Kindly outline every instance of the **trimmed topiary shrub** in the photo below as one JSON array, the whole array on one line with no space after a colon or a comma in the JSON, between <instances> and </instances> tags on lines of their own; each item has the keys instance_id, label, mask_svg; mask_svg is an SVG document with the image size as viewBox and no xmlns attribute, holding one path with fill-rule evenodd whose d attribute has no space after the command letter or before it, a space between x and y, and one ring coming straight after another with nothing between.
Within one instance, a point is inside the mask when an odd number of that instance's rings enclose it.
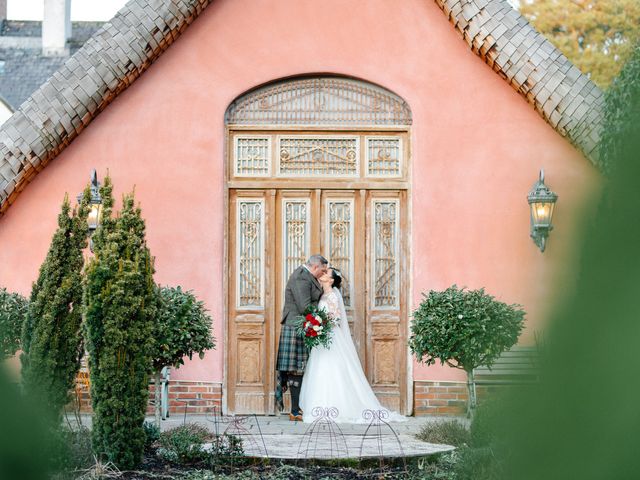
<instances>
[{"instance_id":1,"label":"trimmed topiary shrub","mask_svg":"<svg viewBox=\"0 0 640 480\"><path fill-rule=\"evenodd\" d=\"M512 347L517 341L523 327L525 314L519 305L508 305L485 293L484 289L476 290L460 289L454 285L442 292L430 291L413 314L409 344L412 352L419 361L429 365L439 361L452 367L462 369L468 374L469 412L472 416L476 406L475 385L472 370L482 365L491 366L501 353Z\"/></svg>"},{"instance_id":2,"label":"trimmed topiary shrub","mask_svg":"<svg viewBox=\"0 0 640 480\"><path fill-rule=\"evenodd\" d=\"M83 250L87 245L87 221L89 190L86 189L79 209L71 212L68 196L64 199L58 219L58 225L45 260L40 269L38 278L33 287L22 334L22 378L25 392L39 402L49 414L53 425L59 426L63 409L70 399L69 394L80 366L80 359L83 351L81 330L82 314L82 286Z\"/></svg>"},{"instance_id":3,"label":"trimmed topiary shrub","mask_svg":"<svg viewBox=\"0 0 640 480\"><path fill-rule=\"evenodd\" d=\"M100 192L103 199L103 218L94 236L95 257L91 260L87 269L85 287L86 333L91 381L91 395L94 414L92 438L94 451L102 459L106 459L122 469L131 469L139 464L143 453L146 435L143 426L148 396L148 373L150 369L153 325L156 311L153 276L153 261L145 241L145 224L139 207L135 207L133 194L124 196L122 209L118 217L111 218L113 204L111 179L107 176Z\"/></svg>"},{"instance_id":4,"label":"trimmed topiary shrub","mask_svg":"<svg viewBox=\"0 0 640 480\"><path fill-rule=\"evenodd\" d=\"M184 363L184 357L192 358L195 353L202 359L206 351L215 347L215 340L212 336L211 326L212 320L208 314L203 302L198 300L192 292L183 290L179 287L158 287L156 291L158 299L158 308L154 323L153 340L153 370L155 374L155 403L156 425L160 427L160 404L161 384L160 380L162 368L166 366L178 367Z\"/></svg>"},{"instance_id":5,"label":"trimmed topiary shrub","mask_svg":"<svg viewBox=\"0 0 640 480\"><path fill-rule=\"evenodd\" d=\"M28 306L28 300L20 294L8 292L5 288L0 288L0 361L13 356L20 349L22 329Z\"/></svg>"}]
</instances>

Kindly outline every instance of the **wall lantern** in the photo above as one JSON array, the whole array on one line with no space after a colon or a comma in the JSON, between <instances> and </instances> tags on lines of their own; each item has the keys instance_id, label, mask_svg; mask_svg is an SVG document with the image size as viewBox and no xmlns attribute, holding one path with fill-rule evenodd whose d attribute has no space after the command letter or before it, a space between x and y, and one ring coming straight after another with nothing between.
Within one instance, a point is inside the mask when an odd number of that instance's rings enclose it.
<instances>
[{"instance_id":1,"label":"wall lantern","mask_svg":"<svg viewBox=\"0 0 640 480\"><path fill-rule=\"evenodd\" d=\"M544 252L548 235L553 228L552 221L554 206L558 196L547 187L544 182L544 171L540 170L539 180L534 185L527 198L530 208L530 212L531 230L530 235L542 253Z\"/></svg>"},{"instance_id":2,"label":"wall lantern","mask_svg":"<svg viewBox=\"0 0 640 480\"><path fill-rule=\"evenodd\" d=\"M100 184L97 179L97 174L94 168L91 173L91 186L90 184L91 197L89 203L89 213L87 218L89 233L90 237L97 228L101 219L102 207L102 199L99 191L100 187ZM80 193L77 197L78 204L82 201L83 193ZM93 252L93 246L90 240L90 248Z\"/></svg>"}]
</instances>

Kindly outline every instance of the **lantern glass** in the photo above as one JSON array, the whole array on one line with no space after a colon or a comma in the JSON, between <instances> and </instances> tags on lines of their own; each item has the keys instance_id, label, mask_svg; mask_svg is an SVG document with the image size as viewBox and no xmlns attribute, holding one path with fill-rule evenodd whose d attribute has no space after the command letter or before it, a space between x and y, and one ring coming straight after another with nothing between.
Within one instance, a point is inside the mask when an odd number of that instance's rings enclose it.
<instances>
[{"instance_id":1,"label":"lantern glass","mask_svg":"<svg viewBox=\"0 0 640 480\"><path fill-rule=\"evenodd\" d=\"M90 231L94 231L97 227L100 221L101 214L102 208L102 203L90 203L90 211L87 218L88 226Z\"/></svg>"},{"instance_id":2,"label":"lantern glass","mask_svg":"<svg viewBox=\"0 0 640 480\"><path fill-rule=\"evenodd\" d=\"M535 202L531 203L531 213L534 226L539 227L549 227L551 224L552 214L553 216L554 202L543 201L541 202Z\"/></svg>"}]
</instances>

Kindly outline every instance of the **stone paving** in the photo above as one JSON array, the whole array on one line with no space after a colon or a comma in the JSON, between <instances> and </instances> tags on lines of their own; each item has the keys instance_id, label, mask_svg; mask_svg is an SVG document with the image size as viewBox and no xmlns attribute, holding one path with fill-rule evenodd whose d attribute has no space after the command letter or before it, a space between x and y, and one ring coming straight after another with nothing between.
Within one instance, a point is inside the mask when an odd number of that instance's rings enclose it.
<instances>
[{"instance_id":1,"label":"stone paving","mask_svg":"<svg viewBox=\"0 0 640 480\"><path fill-rule=\"evenodd\" d=\"M300 422L291 422L285 415L247 417L245 421L236 424L216 423L212 417L175 415L162 422L162 431L177 426L184 422L201 424L213 431L234 433L244 439L245 453L251 456L285 459L308 458L322 459L335 458L400 457L426 456L452 450L452 446L426 443L414 437L427 422L443 421L443 418L425 417L408 417L407 422L391 422L387 425L382 424L379 429L368 424L341 424L329 423L307 424ZM465 422L466 418L459 421Z\"/></svg>"},{"instance_id":2,"label":"stone paving","mask_svg":"<svg viewBox=\"0 0 640 480\"><path fill-rule=\"evenodd\" d=\"M312 430L312 424L289 421L288 416L251 416L240 422L230 424L225 421L215 421L212 416L175 414L161 422L161 430L164 431L186 423L195 423L207 427L210 431L221 434L226 431L242 438L246 454L250 456L289 459L305 458L309 459L387 457L421 457L452 450L452 446L428 443L418 440L415 436L426 423L432 423L446 420L441 417L407 417L407 422L389 422L392 431L385 425L381 425L379 430L366 424L316 424ZM82 420L84 425L91 426L91 416L83 415ZM456 419L463 423L468 423L465 417ZM154 417L147 417L147 421L154 422Z\"/></svg>"}]
</instances>

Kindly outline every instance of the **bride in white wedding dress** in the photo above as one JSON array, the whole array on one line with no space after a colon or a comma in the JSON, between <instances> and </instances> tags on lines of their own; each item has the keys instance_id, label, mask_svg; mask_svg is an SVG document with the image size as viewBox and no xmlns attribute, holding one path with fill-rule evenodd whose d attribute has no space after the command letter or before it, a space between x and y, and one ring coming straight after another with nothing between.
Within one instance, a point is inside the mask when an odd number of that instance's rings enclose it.
<instances>
[{"instance_id":1,"label":"bride in white wedding dress","mask_svg":"<svg viewBox=\"0 0 640 480\"><path fill-rule=\"evenodd\" d=\"M363 417L363 410L386 411L389 415L386 421L406 421L407 419L398 413L389 411L380 404L370 386L364 373L356 350L352 340L342 296L339 289L342 278L337 269L331 269L319 279L324 291L318 305L338 319L331 332L332 340L329 348L318 346L311 350L302 382L300 397L300 405L303 410L303 422L308 423L315 421L312 414L314 407L335 407L339 413L333 420L338 423L367 423L371 420Z\"/></svg>"}]
</instances>

